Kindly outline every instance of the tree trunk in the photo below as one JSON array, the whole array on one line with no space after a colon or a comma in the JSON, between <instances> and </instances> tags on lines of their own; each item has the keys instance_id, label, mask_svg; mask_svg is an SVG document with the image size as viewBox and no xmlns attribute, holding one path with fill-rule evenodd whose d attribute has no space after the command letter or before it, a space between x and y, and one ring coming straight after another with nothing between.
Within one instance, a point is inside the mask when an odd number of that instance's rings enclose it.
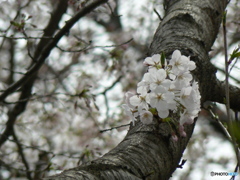
<instances>
[{"instance_id":1,"label":"tree trunk","mask_svg":"<svg viewBox=\"0 0 240 180\"><path fill-rule=\"evenodd\" d=\"M187 137L180 137L177 142L173 141L171 137L171 130L168 124L159 122L155 119L153 124L144 126L141 122L137 122L135 126L131 126L124 140L115 148L100 158L75 168L62 172L61 174L46 178L47 179L67 180L68 179L102 179L106 180L121 179L119 180L132 179L136 180L138 179L165 180L170 178L172 174L179 165L183 153L192 134L195 124L185 126ZM179 49L184 55L191 56L191 60L196 62L197 68L193 73L195 80L199 82L202 105L206 100L223 101L219 97L217 87L223 86L217 80L215 74L216 70L209 60L208 53L218 33L222 18L222 16L227 4L227 0L166 0L165 4L166 14L163 20L160 24L156 32L152 42L149 54L156 54L164 51L168 58L174 50Z\"/></svg>"}]
</instances>

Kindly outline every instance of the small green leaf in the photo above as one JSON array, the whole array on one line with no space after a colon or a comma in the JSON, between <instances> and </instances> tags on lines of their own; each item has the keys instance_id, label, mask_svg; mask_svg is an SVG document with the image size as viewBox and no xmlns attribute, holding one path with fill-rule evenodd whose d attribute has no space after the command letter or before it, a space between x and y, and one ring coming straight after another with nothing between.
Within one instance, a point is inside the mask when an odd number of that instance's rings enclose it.
<instances>
[{"instance_id":1,"label":"small green leaf","mask_svg":"<svg viewBox=\"0 0 240 180\"><path fill-rule=\"evenodd\" d=\"M149 108L149 111L154 115L158 115L158 113L156 109L157 108Z\"/></svg>"},{"instance_id":2,"label":"small green leaf","mask_svg":"<svg viewBox=\"0 0 240 180\"><path fill-rule=\"evenodd\" d=\"M89 89L83 89L82 92L79 93L79 98L87 98L88 97L87 92L89 92Z\"/></svg>"},{"instance_id":3,"label":"small green leaf","mask_svg":"<svg viewBox=\"0 0 240 180\"><path fill-rule=\"evenodd\" d=\"M230 56L230 58L229 62L230 62L236 58L239 58L240 56L239 48L236 48Z\"/></svg>"},{"instance_id":4,"label":"small green leaf","mask_svg":"<svg viewBox=\"0 0 240 180\"><path fill-rule=\"evenodd\" d=\"M169 122L173 119L170 117L166 117L168 118L163 118L162 121L165 122Z\"/></svg>"},{"instance_id":5,"label":"small green leaf","mask_svg":"<svg viewBox=\"0 0 240 180\"><path fill-rule=\"evenodd\" d=\"M164 52L162 52L161 55L161 64L164 69L165 61L166 57Z\"/></svg>"},{"instance_id":6,"label":"small green leaf","mask_svg":"<svg viewBox=\"0 0 240 180\"><path fill-rule=\"evenodd\" d=\"M21 25L19 23L12 21L9 22L14 26L19 27Z\"/></svg>"}]
</instances>

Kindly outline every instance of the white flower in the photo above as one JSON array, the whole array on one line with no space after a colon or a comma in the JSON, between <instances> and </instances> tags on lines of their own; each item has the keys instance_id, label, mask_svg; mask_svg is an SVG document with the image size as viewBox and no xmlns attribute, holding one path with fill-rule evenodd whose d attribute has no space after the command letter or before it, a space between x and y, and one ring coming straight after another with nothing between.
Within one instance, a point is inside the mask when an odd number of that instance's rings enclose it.
<instances>
[{"instance_id":1,"label":"white flower","mask_svg":"<svg viewBox=\"0 0 240 180\"><path fill-rule=\"evenodd\" d=\"M143 124L151 124L153 121L153 114L149 111L142 111L140 114L140 119Z\"/></svg>"},{"instance_id":2,"label":"white flower","mask_svg":"<svg viewBox=\"0 0 240 180\"><path fill-rule=\"evenodd\" d=\"M128 106L133 109L136 107L132 105L131 105L130 101L129 101L132 96L133 96L135 95L131 92L127 92L126 94L125 92L125 101Z\"/></svg>"},{"instance_id":3,"label":"white flower","mask_svg":"<svg viewBox=\"0 0 240 180\"><path fill-rule=\"evenodd\" d=\"M192 124L194 122L194 118L197 117L199 111L198 110L194 110L188 111L186 108L183 113L180 114L180 125L188 124Z\"/></svg>"},{"instance_id":4,"label":"white flower","mask_svg":"<svg viewBox=\"0 0 240 180\"><path fill-rule=\"evenodd\" d=\"M189 86L190 81L192 80L192 76L189 71L181 71L183 72L179 72L179 73L176 77L175 81L174 81L176 88L180 89L184 87Z\"/></svg>"},{"instance_id":5,"label":"white flower","mask_svg":"<svg viewBox=\"0 0 240 180\"><path fill-rule=\"evenodd\" d=\"M188 67L189 71L191 71L195 69L196 67L196 66L195 62L191 61L188 62Z\"/></svg>"},{"instance_id":6,"label":"white flower","mask_svg":"<svg viewBox=\"0 0 240 180\"><path fill-rule=\"evenodd\" d=\"M187 87L182 89L180 95L180 102L185 108L183 112L180 117L180 124L183 125L184 123L189 124L193 123L194 118L198 116L199 111L201 110L200 105L200 99L201 97L198 88L198 84L194 81L192 85L192 86Z\"/></svg>"},{"instance_id":7,"label":"white flower","mask_svg":"<svg viewBox=\"0 0 240 180\"><path fill-rule=\"evenodd\" d=\"M192 86L194 92L195 98L195 100L198 102L196 102L199 106L200 109L200 103L201 95L200 95L198 83L195 81L193 81Z\"/></svg>"},{"instance_id":8,"label":"white flower","mask_svg":"<svg viewBox=\"0 0 240 180\"><path fill-rule=\"evenodd\" d=\"M160 85L165 87L168 88L170 87L171 81L167 79L166 80L167 75L165 70L163 69L158 69L160 70L152 71L146 74L150 74L149 75L145 77L145 81L150 82L150 90L154 90L156 87L160 86Z\"/></svg>"},{"instance_id":9,"label":"white flower","mask_svg":"<svg viewBox=\"0 0 240 180\"><path fill-rule=\"evenodd\" d=\"M149 78L150 74L151 73L145 73L143 77L142 81L139 82L137 86L138 86L137 89L137 93L142 93L140 92L147 91L148 92L150 88L150 81L149 83L150 76Z\"/></svg>"},{"instance_id":10,"label":"white flower","mask_svg":"<svg viewBox=\"0 0 240 180\"><path fill-rule=\"evenodd\" d=\"M184 71L186 68L186 64L187 66L188 59L184 57L185 58L182 58L181 53L179 50L175 50L172 55L172 59L170 60L169 65L173 66L172 67L172 72L173 70L174 74L178 74L179 71Z\"/></svg>"},{"instance_id":11,"label":"white flower","mask_svg":"<svg viewBox=\"0 0 240 180\"><path fill-rule=\"evenodd\" d=\"M144 60L143 64L149 67L149 71L154 70L154 69L157 70L161 68L162 67L160 59L161 58L160 54L155 54L151 57L148 57Z\"/></svg>"},{"instance_id":12,"label":"white flower","mask_svg":"<svg viewBox=\"0 0 240 180\"><path fill-rule=\"evenodd\" d=\"M172 92L167 91L163 86L158 86L150 95L150 103L151 107L153 107L157 109L159 117L162 118L166 118L169 114L169 109L171 109L175 108L174 93Z\"/></svg>"},{"instance_id":13,"label":"white flower","mask_svg":"<svg viewBox=\"0 0 240 180\"><path fill-rule=\"evenodd\" d=\"M140 95L135 95L130 98L130 104L136 107L138 107L138 111L140 114L143 109L148 110L148 103L150 102L149 97L149 93L148 95L147 91L143 90Z\"/></svg>"},{"instance_id":14,"label":"white flower","mask_svg":"<svg viewBox=\"0 0 240 180\"><path fill-rule=\"evenodd\" d=\"M180 102L185 108L189 108L194 105L194 99L192 91L192 87L190 85L189 87L183 88L182 89L180 95Z\"/></svg>"},{"instance_id":15,"label":"white flower","mask_svg":"<svg viewBox=\"0 0 240 180\"><path fill-rule=\"evenodd\" d=\"M172 59L170 60L169 65L173 66L172 67L172 72L177 75L178 73L182 71L186 71L190 70L190 71L196 68L196 66L194 62L192 61L187 57L183 55L180 54L182 53L178 50L175 50L172 55Z\"/></svg>"},{"instance_id":16,"label":"white flower","mask_svg":"<svg viewBox=\"0 0 240 180\"><path fill-rule=\"evenodd\" d=\"M147 66L154 66L159 65L160 61L160 54L155 54L151 57L147 57L144 61L143 64Z\"/></svg>"},{"instance_id":17,"label":"white flower","mask_svg":"<svg viewBox=\"0 0 240 180\"><path fill-rule=\"evenodd\" d=\"M195 82L194 85L195 86L191 86L184 88L182 88L180 95L180 102L184 107L188 109L188 111L193 110L201 111L200 110L200 98L201 98L200 94L198 90L198 86Z\"/></svg>"},{"instance_id":18,"label":"white flower","mask_svg":"<svg viewBox=\"0 0 240 180\"><path fill-rule=\"evenodd\" d=\"M140 114L137 112L138 113L133 113L133 110L131 109L130 108L127 104L122 104L122 108L123 108L127 116L129 116L132 120L133 125L135 125L135 121L137 121L136 117Z\"/></svg>"}]
</instances>

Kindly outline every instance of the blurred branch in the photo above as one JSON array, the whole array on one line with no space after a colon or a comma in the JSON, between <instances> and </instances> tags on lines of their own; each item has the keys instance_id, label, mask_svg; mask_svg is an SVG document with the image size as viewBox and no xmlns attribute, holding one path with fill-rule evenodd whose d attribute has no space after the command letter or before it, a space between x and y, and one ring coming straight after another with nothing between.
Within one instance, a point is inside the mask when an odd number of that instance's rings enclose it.
<instances>
[{"instance_id":1,"label":"blurred branch","mask_svg":"<svg viewBox=\"0 0 240 180\"><path fill-rule=\"evenodd\" d=\"M29 149L36 150L42 152L48 153L49 154L53 156L51 157L59 156L75 159L80 159L78 158L82 155L79 155L79 151L75 150L77 151L61 151L57 153L52 151L47 151L41 148L43 147L39 146L32 146L26 145L18 141L19 144L25 149ZM13 139L7 139L10 141L14 143L15 143L17 142ZM2 162L4 164L5 164L4 162L0 160L0 166ZM21 171L25 171L26 170L20 169ZM12 169L15 169L13 166ZM29 172L33 172L35 171L31 171Z\"/></svg>"},{"instance_id":2,"label":"blurred branch","mask_svg":"<svg viewBox=\"0 0 240 180\"><path fill-rule=\"evenodd\" d=\"M102 92L98 93L98 95L100 94L104 94L102 95L106 94L106 92L110 90L120 81L123 76L119 76L112 84L112 85L108 87Z\"/></svg>"},{"instance_id":3,"label":"blurred branch","mask_svg":"<svg viewBox=\"0 0 240 180\"><path fill-rule=\"evenodd\" d=\"M9 62L9 68L10 72L7 80L6 81L7 84L9 85L13 83L14 81L14 75L15 63L14 59L15 61L15 42L11 39L9 39L10 48L9 49L9 53L10 57Z\"/></svg>"},{"instance_id":4,"label":"blurred branch","mask_svg":"<svg viewBox=\"0 0 240 180\"><path fill-rule=\"evenodd\" d=\"M24 36L22 37L18 37L10 36L0 35L0 37L4 37L3 38L16 40L21 39L37 39L35 40L42 39L54 39L54 37L38 37L26 36L28 37Z\"/></svg>"},{"instance_id":5,"label":"blurred branch","mask_svg":"<svg viewBox=\"0 0 240 180\"><path fill-rule=\"evenodd\" d=\"M99 25L103 26L106 30L106 31L111 32L120 31L122 30L122 26L120 17L121 17L118 12L119 5L118 1L120 0L114 0L116 4L116 6L112 11L111 5L110 7L109 3L107 4L111 11L111 13L110 18L108 22L103 21L105 20L100 20L98 19L98 15L93 15L93 18Z\"/></svg>"},{"instance_id":6,"label":"blurred branch","mask_svg":"<svg viewBox=\"0 0 240 180\"><path fill-rule=\"evenodd\" d=\"M212 111L212 106L208 106L207 108L203 108L205 109L209 112L210 112L212 119L214 119L218 124L221 128L227 137L228 139L233 145L236 151L236 155L238 156L240 155L240 151L236 142L232 136L229 132L228 130L219 119L217 115L213 113L215 112Z\"/></svg>"},{"instance_id":7,"label":"blurred branch","mask_svg":"<svg viewBox=\"0 0 240 180\"><path fill-rule=\"evenodd\" d=\"M214 82L215 81L211 81L213 86L212 87L214 88L210 91L214 92L214 94L211 94L208 98L209 101L216 102L220 103L225 104L225 83L226 82L217 80ZM229 85L229 90L230 104L230 108L234 110L235 112L236 110L240 111L240 105L239 107L240 101L240 95L239 97L240 92L240 88L237 87L232 85Z\"/></svg>"},{"instance_id":8,"label":"blurred branch","mask_svg":"<svg viewBox=\"0 0 240 180\"><path fill-rule=\"evenodd\" d=\"M20 90L21 90L21 94L19 100L19 101L13 108L8 111L8 118L4 132L1 134L0 139L0 146L5 142L12 133L14 125L15 122L19 114L21 114L25 109L27 104L27 100L29 99L31 95L32 87L37 76L36 72L32 72L29 76L25 74L21 80L9 86L8 90L7 90L1 94L0 102L4 102L5 98L10 94L12 93L22 85L23 85ZM60 0L56 8L53 12L48 24L44 31L43 37L44 36L52 36L58 28L58 23L60 22L62 15L66 12L67 8L67 0ZM34 55L34 59L37 59L41 54L42 48L43 50L48 41L48 39L41 39L41 40L38 44L37 48ZM29 80L27 83L25 81ZM22 84L25 83L24 85ZM26 101L21 101L24 100Z\"/></svg>"},{"instance_id":9,"label":"blurred branch","mask_svg":"<svg viewBox=\"0 0 240 180\"><path fill-rule=\"evenodd\" d=\"M240 79L238 79L230 75L229 74L230 79L234 80L236 83L240 84ZM225 70L218 68L217 67L218 72L219 70L220 72L225 74Z\"/></svg>"},{"instance_id":10,"label":"blurred branch","mask_svg":"<svg viewBox=\"0 0 240 180\"><path fill-rule=\"evenodd\" d=\"M45 61L45 60L49 55L51 51L56 45L61 38L67 33L68 33L71 28L78 20L86 15L103 3L107 2L107 0L97 0L80 10L77 14L67 21L64 27L58 31L54 38L50 40L46 39L41 39L35 52L34 61L30 68L23 77L13 84L8 87L0 96L0 101L4 102L6 97L22 86L21 90L22 92L20 96L19 100L28 99L31 95L31 91L35 80L37 76L37 73ZM27 101L21 102L16 104L13 109L8 112L9 117L4 131L0 137L0 146L5 142L12 133L14 124L17 117L26 109ZM54 11L46 28L43 36L52 36L58 28L58 25L61 19L62 15L66 12L68 0L60 0L58 6Z\"/></svg>"},{"instance_id":11,"label":"blurred branch","mask_svg":"<svg viewBox=\"0 0 240 180\"><path fill-rule=\"evenodd\" d=\"M81 97L81 93L75 94L64 93L60 92L62 93L58 92L55 92L53 93L40 95L34 94L33 93L31 97L25 99L21 99L17 101L6 102L6 104L14 104L30 101L32 101L45 98L50 97L51 97L57 100L60 98L56 97L53 97L59 95L63 95L71 97Z\"/></svg>"},{"instance_id":12,"label":"blurred branch","mask_svg":"<svg viewBox=\"0 0 240 180\"><path fill-rule=\"evenodd\" d=\"M14 129L13 128L12 134L14 141L16 144L18 148L18 152L22 159L22 161L26 169L26 177L30 180L32 180L31 173L30 174L29 169L30 171L28 163L24 154L23 149L15 133Z\"/></svg>"},{"instance_id":13,"label":"blurred branch","mask_svg":"<svg viewBox=\"0 0 240 180\"><path fill-rule=\"evenodd\" d=\"M112 84L112 85L106 88L103 92L99 93L98 94L98 95L102 94L104 97L105 102L106 106L106 121L105 119L104 124L106 124L108 120L109 116L109 106L108 99L106 93L110 90L120 81L123 76L119 76Z\"/></svg>"},{"instance_id":14,"label":"blurred branch","mask_svg":"<svg viewBox=\"0 0 240 180\"><path fill-rule=\"evenodd\" d=\"M81 49L77 50L67 50L62 48L58 46L55 47L57 48L63 52L70 52L68 53L75 52L80 52L89 50L97 48L103 48L101 49L108 48L117 47L130 43L133 39L132 37L131 39L127 41L120 44L114 45L97 46L90 46L92 47L87 46Z\"/></svg>"},{"instance_id":15,"label":"blurred branch","mask_svg":"<svg viewBox=\"0 0 240 180\"><path fill-rule=\"evenodd\" d=\"M63 28L59 30L59 31L54 37L54 39L50 40L50 41L45 47L38 58L37 57L36 62L25 74L25 76L24 76L16 82L7 88L0 96L0 101L4 101L7 96L12 93L18 88L22 85L24 84L32 77L36 74L42 65L45 61L45 60L49 55L52 49L56 46L58 42L65 34L69 32L69 31L72 27L79 19L83 17L102 4L108 1L109 0L97 0L82 9L74 16L69 20L68 20Z\"/></svg>"},{"instance_id":16,"label":"blurred branch","mask_svg":"<svg viewBox=\"0 0 240 180\"><path fill-rule=\"evenodd\" d=\"M21 13L21 10L26 7L31 3L31 0L28 0L28 2L26 2L26 4L20 7L19 6L16 14L14 18L13 17L13 21L16 20ZM4 35L4 38L0 46L0 50L1 49L5 41L6 37ZM4 32L8 32L8 31L12 26L11 22L10 24Z\"/></svg>"}]
</instances>

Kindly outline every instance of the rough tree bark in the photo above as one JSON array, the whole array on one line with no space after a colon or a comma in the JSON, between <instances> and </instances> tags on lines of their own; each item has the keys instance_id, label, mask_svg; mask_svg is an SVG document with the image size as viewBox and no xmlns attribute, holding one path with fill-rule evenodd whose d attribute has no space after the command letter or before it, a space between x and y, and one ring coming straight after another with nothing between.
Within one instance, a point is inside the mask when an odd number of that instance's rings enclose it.
<instances>
[{"instance_id":1,"label":"rough tree bark","mask_svg":"<svg viewBox=\"0 0 240 180\"><path fill-rule=\"evenodd\" d=\"M106 180L121 179L138 179L165 180L170 178L172 174L179 165L183 153L192 134L195 124L185 126L187 137L182 137L176 142L171 139L171 132L169 126L165 123L161 123L155 119L153 125L147 125L137 122L135 126L131 126L126 136L120 144L102 157L75 168L62 172L61 174L46 178L47 179L63 180L78 179L102 179ZM149 54L156 54L164 51L168 57L174 50L179 49L184 55L191 56L191 60L196 62L197 68L193 73L195 80L199 82L200 87L201 99L202 104L207 101L213 101L223 103L224 86L222 82L218 81L215 76L216 70L210 62L208 54L215 39L218 33L222 18L222 15L227 5L227 0L168 0L165 2L166 14L163 20L159 25L152 42ZM239 89L232 87L230 88L231 108L239 110L240 97L236 93L240 93Z\"/></svg>"},{"instance_id":2,"label":"rough tree bark","mask_svg":"<svg viewBox=\"0 0 240 180\"><path fill-rule=\"evenodd\" d=\"M61 174L46 178L47 179L63 180L64 179L107 179L111 180L116 179L143 179L162 180L169 179L178 166L184 151L192 134L195 124L189 125L185 127L187 134L186 138L181 138L175 143L171 138L171 132L169 126L165 123L161 123L155 119L153 125L144 125L138 121L135 126L131 126L126 136L120 144L102 157L78 167L62 172ZM156 54L164 51L168 57L174 50L179 49L184 55L191 56L191 60L195 61L197 65L197 69L193 73L195 80L199 82L201 97L201 104L207 101L212 101L224 103L224 84L216 79L216 70L210 62L208 54L218 33L222 18L223 13L227 5L227 0L171 0L165 1L166 14L163 20L159 25L152 42L149 54ZM239 110L238 104L240 103L240 97L235 95L240 93L239 88L230 87L231 108Z\"/></svg>"},{"instance_id":3,"label":"rough tree bark","mask_svg":"<svg viewBox=\"0 0 240 180\"><path fill-rule=\"evenodd\" d=\"M167 124L154 120L154 124L150 125L144 125L139 122L134 126L131 126L126 136L120 144L102 157L78 167L62 172L61 174L46 178L58 180L75 179L142 179L162 180L169 179L179 164L182 154L185 149L192 134L195 124L189 125L186 128L187 134L187 138L181 138L176 142L172 141L170 128ZM166 14L163 20L160 24L156 32L151 45L149 54L156 54L164 51L169 56L174 50L179 49L184 55L191 56L191 60L195 61L197 65L197 69L193 73L195 80L199 82L200 88L200 92L202 96L201 101L202 104L207 101L213 101L223 103L224 99L224 84L216 79L216 70L210 62L208 54L218 33L222 18L223 13L227 5L227 0L171 0L165 1ZM238 104L240 103L240 97L235 95L240 93L239 88L230 87L231 95L231 108L239 110Z\"/></svg>"}]
</instances>

